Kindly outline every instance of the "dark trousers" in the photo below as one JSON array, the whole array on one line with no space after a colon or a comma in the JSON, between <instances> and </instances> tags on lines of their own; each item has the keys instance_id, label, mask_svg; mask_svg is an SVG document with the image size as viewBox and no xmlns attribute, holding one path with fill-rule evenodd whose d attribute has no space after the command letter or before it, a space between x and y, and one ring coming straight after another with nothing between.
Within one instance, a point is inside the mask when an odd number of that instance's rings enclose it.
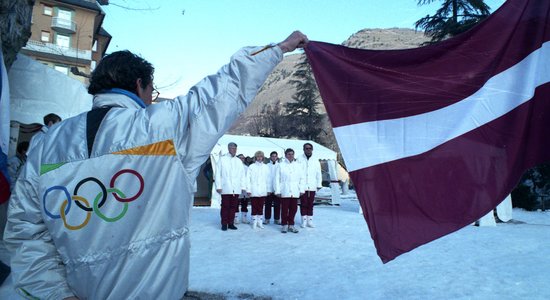
<instances>
[{"instance_id":1,"label":"dark trousers","mask_svg":"<svg viewBox=\"0 0 550 300\"><path fill-rule=\"evenodd\" d=\"M274 219L276 220L280 220L281 210L280 200L274 193L270 194L266 197L265 206L265 211L264 216L265 220L267 220L271 219L272 212L271 211L271 210L273 206L273 211Z\"/></svg>"},{"instance_id":2,"label":"dark trousers","mask_svg":"<svg viewBox=\"0 0 550 300\"><path fill-rule=\"evenodd\" d=\"M304 194L300 196L300 210L301 216L313 216L313 208L314 200L316 192L314 191L305 191L305 193Z\"/></svg>"},{"instance_id":3,"label":"dark trousers","mask_svg":"<svg viewBox=\"0 0 550 300\"><path fill-rule=\"evenodd\" d=\"M220 217L221 215L221 224L224 225L232 224L234 223L234 219L235 213L237 209L238 203L238 196L240 195L234 194L236 195L228 194L224 194L220 196L222 197L221 204Z\"/></svg>"},{"instance_id":4,"label":"dark trousers","mask_svg":"<svg viewBox=\"0 0 550 300\"><path fill-rule=\"evenodd\" d=\"M280 198L281 206L281 211L282 225L293 225L295 224L294 220L297 210L297 198Z\"/></svg>"},{"instance_id":5,"label":"dark trousers","mask_svg":"<svg viewBox=\"0 0 550 300\"><path fill-rule=\"evenodd\" d=\"M241 210L239 211L244 212L248 212L248 207L247 209L248 203L249 198L239 198L239 203L240 201ZM235 212L238 212L238 206L237 209Z\"/></svg>"},{"instance_id":6,"label":"dark trousers","mask_svg":"<svg viewBox=\"0 0 550 300\"><path fill-rule=\"evenodd\" d=\"M263 211L264 204L265 200L266 197L251 197L252 214L253 216L262 215Z\"/></svg>"}]
</instances>

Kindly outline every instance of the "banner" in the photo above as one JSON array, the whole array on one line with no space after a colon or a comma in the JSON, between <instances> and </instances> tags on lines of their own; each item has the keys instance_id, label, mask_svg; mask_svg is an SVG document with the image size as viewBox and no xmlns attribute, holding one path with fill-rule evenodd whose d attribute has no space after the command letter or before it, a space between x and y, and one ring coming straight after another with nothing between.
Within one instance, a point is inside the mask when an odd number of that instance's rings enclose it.
<instances>
[{"instance_id":1,"label":"banner","mask_svg":"<svg viewBox=\"0 0 550 300\"><path fill-rule=\"evenodd\" d=\"M496 207L512 190L525 170L550 159L550 24L547 18L550 14L550 0L508 0L500 9L470 31L437 44L414 49L381 51L353 49L319 42L310 42L306 48L306 54L311 65L345 162L356 189L362 208L379 256L385 263L404 253L474 222Z\"/></svg>"}]
</instances>

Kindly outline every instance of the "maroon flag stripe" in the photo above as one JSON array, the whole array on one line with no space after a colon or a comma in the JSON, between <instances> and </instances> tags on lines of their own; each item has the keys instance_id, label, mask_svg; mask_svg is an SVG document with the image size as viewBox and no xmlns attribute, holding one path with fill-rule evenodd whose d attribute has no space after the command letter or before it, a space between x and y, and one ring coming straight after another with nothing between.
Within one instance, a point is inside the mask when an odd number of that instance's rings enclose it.
<instances>
[{"instance_id":1,"label":"maroon flag stripe","mask_svg":"<svg viewBox=\"0 0 550 300\"><path fill-rule=\"evenodd\" d=\"M306 51L334 127L376 120L391 119L428 112L450 105L473 94L490 78L514 65L541 46L545 42L550 40L550 25L546 21L550 5L550 1L533 0L527 1L512 0L507 2L489 18L467 33L437 44L415 49L381 51L354 49L323 43L309 43Z\"/></svg>"}]
</instances>

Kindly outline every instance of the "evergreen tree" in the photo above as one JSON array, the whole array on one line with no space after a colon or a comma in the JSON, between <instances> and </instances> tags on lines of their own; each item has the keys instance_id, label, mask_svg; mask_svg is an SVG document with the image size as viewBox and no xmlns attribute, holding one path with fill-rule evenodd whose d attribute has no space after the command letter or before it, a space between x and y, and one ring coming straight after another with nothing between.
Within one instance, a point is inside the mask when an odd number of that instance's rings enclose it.
<instances>
[{"instance_id":1,"label":"evergreen tree","mask_svg":"<svg viewBox=\"0 0 550 300\"><path fill-rule=\"evenodd\" d=\"M490 7L482 0L439 0L443 2L441 6L433 16L428 15L415 23L416 29L420 28L424 30L425 34L431 38L430 43L434 43L459 34L468 30L482 20L489 16L490 12ZM418 5L429 4L437 0L418 0Z\"/></svg>"},{"instance_id":2,"label":"evergreen tree","mask_svg":"<svg viewBox=\"0 0 550 300\"><path fill-rule=\"evenodd\" d=\"M319 96L318 89L310 66L306 56L305 55L297 65L297 69L292 75L295 79L288 81L296 87L296 92L292 97L293 100L285 104L285 108L288 115L288 124L290 131L290 135L301 139L316 140L322 131L321 123L322 117L317 108Z\"/></svg>"}]
</instances>

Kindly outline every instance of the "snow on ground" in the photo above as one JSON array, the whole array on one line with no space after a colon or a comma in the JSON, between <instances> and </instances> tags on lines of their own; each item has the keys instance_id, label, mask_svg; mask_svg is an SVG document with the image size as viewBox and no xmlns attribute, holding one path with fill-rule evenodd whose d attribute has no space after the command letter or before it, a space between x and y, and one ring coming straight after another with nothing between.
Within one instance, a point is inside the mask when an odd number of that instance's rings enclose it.
<instances>
[{"instance_id":1,"label":"snow on ground","mask_svg":"<svg viewBox=\"0 0 550 300\"><path fill-rule=\"evenodd\" d=\"M499 299L550 299L550 212L530 212L514 209L512 219L526 223L514 224L499 224L495 227L482 227L468 226L458 231L403 255L385 265L378 258L365 221L359 213L359 205L353 193L343 198L340 206L316 206L314 210L316 228L301 229L297 234L290 233L282 234L279 225L268 224L265 229L255 231L248 225L238 224L239 230L222 232L219 223L219 209L199 207L193 208L191 227L191 261L190 290L224 295L229 299L237 299L244 294L277 299ZM0 299L7 294L8 286L1 286ZM295 218L298 226L299 212Z\"/></svg>"}]
</instances>

